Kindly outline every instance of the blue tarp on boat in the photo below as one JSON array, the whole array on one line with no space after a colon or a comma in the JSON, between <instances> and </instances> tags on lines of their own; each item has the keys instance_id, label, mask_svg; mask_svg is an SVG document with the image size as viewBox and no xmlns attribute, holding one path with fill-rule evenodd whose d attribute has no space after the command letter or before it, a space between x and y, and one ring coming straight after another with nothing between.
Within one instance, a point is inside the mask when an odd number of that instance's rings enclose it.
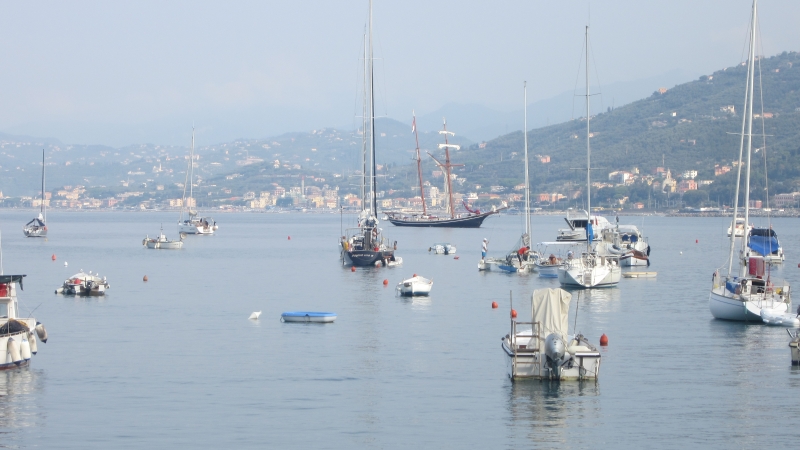
<instances>
[{"instance_id":1,"label":"blue tarp on boat","mask_svg":"<svg viewBox=\"0 0 800 450\"><path fill-rule=\"evenodd\" d=\"M777 236L773 236L751 235L748 242L748 247L759 254L764 256L777 253L780 247Z\"/></svg>"}]
</instances>

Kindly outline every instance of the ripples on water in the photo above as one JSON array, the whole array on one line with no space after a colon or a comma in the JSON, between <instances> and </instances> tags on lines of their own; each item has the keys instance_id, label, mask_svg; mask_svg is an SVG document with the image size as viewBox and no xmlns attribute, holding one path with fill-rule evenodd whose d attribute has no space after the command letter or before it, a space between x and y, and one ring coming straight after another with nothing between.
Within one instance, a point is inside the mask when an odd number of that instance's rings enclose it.
<instances>
[{"instance_id":1,"label":"ripples on water","mask_svg":"<svg viewBox=\"0 0 800 450\"><path fill-rule=\"evenodd\" d=\"M490 253L498 255L512 249L523 226L521 216L492 218L479 230L425 230L385 227L405 262L403 268L347 270L338 263L339 215L227 214L216 217L221 227L216 237L189 237L182 251L153 251L140 248L145 233L155 234L163 221L167 235L174 236L175 213L50 213L50 241L24 240L20 229L31 213L6 211L1 219L5 273L27 273L21 303L48 327L50 336L29 368L0 374L0 445L49 448L236 447L407 448L415 445L429 448L744 447L796 444L797 390L800 386L800 371L791 368L785 329L714 321L708 310L709 277L727 256L724 219L644 218L657 279L623 279L618 288L574 292L570 323L576 327L594 343L603 332L609 335L598 383L511 382L506 376L500 337L509 332L509 290L523 318L530 309L530 295L536 287L557 287L557 280L476 271L482 237L490 238ZM112 287L105 299L78 299L52 295L56 286L81 268L106 274ZM800 235L793 218L773 221L788 258L778 273L799 287L796 246ZM287 324L278 320L282 310L334 310L339 316L335 325ZM397 298L393 286L415 272L435 280L431 298ZM534 241L552 240L563 221L558 217L533 217ZM432 242L456 243L459 259L426 252ZM248 321L249 312L263 310L261 321ZM641 225L641 217L620 221Z\"/></svg>"}]
</instances>

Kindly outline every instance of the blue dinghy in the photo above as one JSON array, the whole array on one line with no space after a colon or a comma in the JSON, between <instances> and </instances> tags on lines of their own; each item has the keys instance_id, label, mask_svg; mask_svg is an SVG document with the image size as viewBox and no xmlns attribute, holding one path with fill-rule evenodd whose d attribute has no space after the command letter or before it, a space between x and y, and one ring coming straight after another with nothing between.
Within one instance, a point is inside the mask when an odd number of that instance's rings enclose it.
<instances>
[{"instance_id":1,"label":"blue dinghy","mask_svg":"<svg viewBox=\"0 0 800 450\"><path fill-rule=\"evenodd\" d=\"M302 322L325 323L334 322L337 316L335 313L329 312L296 311L290 312L283 312L280 319L285 322Z\"/></svg>"}]
</instances>

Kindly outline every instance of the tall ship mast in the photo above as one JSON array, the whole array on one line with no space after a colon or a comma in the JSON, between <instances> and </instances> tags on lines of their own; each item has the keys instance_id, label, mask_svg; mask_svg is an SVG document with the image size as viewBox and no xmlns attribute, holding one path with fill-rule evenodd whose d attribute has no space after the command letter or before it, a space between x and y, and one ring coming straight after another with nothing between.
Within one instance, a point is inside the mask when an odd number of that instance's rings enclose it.
<instances>
[{"instance_id":1,"label":"tall ship mast","mask_svg":"<svg viewBox=\"0 0 800 450\"><path fill-rule=\"evenodd\" d=\"M456 136L453 132L447 130L446 119L443 119L443 129L438 132L444 136L444 142L437 147L444 150L444 162L442 162L429 152L427 153L443 171L445 178L444 185L447 197L447 213L449 217L442 218L428 214L425 203L418 138L417 139L417 158L418 173L423 204L423 215L393 212L387 215L389 221L396 226L427 227L465 228L475 228L480 227L484 220L488 217L508 207L494 208L487 212L470 209L467 204L463 203L468 213L463 215L456 214L453 194L452 179L452 168L463 166L463 164L452 164L450 157L449 149L460 150L460 146L449 142L448 136ZM416 134L415 117L412 128Z\"/></svg>"}]
</instances>

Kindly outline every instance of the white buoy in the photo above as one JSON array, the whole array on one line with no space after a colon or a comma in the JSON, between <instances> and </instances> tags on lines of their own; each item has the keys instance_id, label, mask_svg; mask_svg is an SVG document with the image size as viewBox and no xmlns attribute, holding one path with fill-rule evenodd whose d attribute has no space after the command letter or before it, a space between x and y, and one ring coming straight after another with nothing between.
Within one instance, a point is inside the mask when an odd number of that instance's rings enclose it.
<instances>
[{"instance_id":1,"label":"white buoy","mask_svg":"<svg viewBox=\"0 0 800 450\"><path fill-rule=\"evenodd\" d=\"M684 253L681 251L680 254L681 255Z\"/></svg>"},{"instance_id":2,"label":"white buoy","mask_svg":"<svg viewBox=\"0 0 800 450\"><path fill-rule=\"evenodd\" d=\"M46 343L48 338L46 330L43 325L39 322L37 322L35 327L36 333L40 341L44 343Z\"/></svg>"},{"instance_id":3,"label":"white buoy","mask_svg":"<svg viewBox=\"0 0 800 450\"><path fill-rule=\"evenodd\" d=\"M31 353L34 355L37 354L38 350L38 346L34 332L29 332L27 337L29 344Z\"/></svg>"},{"instance_id":4,"label":"white buoy","mask_svg":"<svg viewBox=\"0 0 800 450\"><path fill-rule=\"evenodd\" d=\"M30 360L31 358L31 349L29 343L29 342L25 336L23 335L20 346L20 356L25 360Z\"/></svg>"},{"instance_id":5,"label":"white buoy","mask_svg":"<svg viewBox=\"0 0 800 450\"><path fill-rule=\"evenodd\" d=\"M9 338L7 345L7 350L10 355L11 362L15 363L19 363L22 359L20 352L20 347L19 342L12 338Z\"/></svg>"},{"instance_id":6,"label":"white buoy","mask_svg":"<svg viewBox=\"0 0 800 450\"><path fill-rule=\"evenodd\" d=\"M261 313L261 311L257 311L259 312L254 312L250 315L249 319L254 320L258 320Z\"/></svg>"},{"instance_id":7,"label":"white buoy","mask_svg":"<svg viewBox=\"0 0 800 450\"><path fill-rule=\"evenodd\" d=\"M65 261L64 263L64 267L67 267L68 266L68 262Z\"/></svg>"}]
</instances>

